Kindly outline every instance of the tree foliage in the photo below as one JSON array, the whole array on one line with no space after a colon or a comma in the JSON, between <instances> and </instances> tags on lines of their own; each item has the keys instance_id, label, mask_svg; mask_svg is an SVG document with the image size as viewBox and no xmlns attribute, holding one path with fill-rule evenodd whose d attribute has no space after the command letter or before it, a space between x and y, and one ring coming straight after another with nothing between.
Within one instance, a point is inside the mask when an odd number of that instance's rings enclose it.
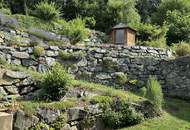
<instances>
[{"instance_id":1,"label":"tree foliage","mask_svg":"<svg viewBox=\"0 0 190 130\"><path fill-rule=\"evenodd\" d=\"M163 48L166 47L166 34L168 30L169 29L165 26L160 26L149 24L140 24L140 26L138 28L138 44L146 46L150 46Z\"/></svg>"},{"instance_id":2,"label":"tree foliage","mask_svg":"<svg viewBox=\"0 0 190 130\"><path fill-rule=\"evenodd\" d=\"M156 12L161 2L161 0L138 0L137 4L137 8L139 13L141 16L141 21L144 23L151 23L151 19L152 15Z\"/></svg>"},{"instance_id":3,"label":"tree foliage","mask_svg":"<svg viewBox=\"0 0 190 130\"><path fill-rule=\"evenodd\" d=\"M190 0L1 0L0 3L1 12L5 12L7 14L24 14L29 15L34 14L36 5L42 2L50 3L54 2L56 7L57 5L60 10L58 11L62 18L67 21L71 21L79 17L85 21L85 27L105 32L109 34L113 26L119 23L125 23L129 26L135 28L139 33L138 39L141 41L141 45L145 45L157 47L165 47L166 43L170 45L173 43L180 43L181 41L190 42ZM50 10L43 9L41 10L42 14L38 13L40 18L46 18L49 20L48 16L56 13L51 13L57 11ZM48 11L44 14L45 10ZM75 34L72 35L75 37Z\"/></svg>"},{"instance_id":4,"label":"tree foliage","mask_svg":"<svg viewBox=\"0 0 190 130\"><path fill-rule=\"evenodd\" d=\"M189 13L190 11L190 1L188 0L163 0L155 13L152 19L153 19L153 22L160 25L164 24L164 20L165 21L167 17L167 13L170 11L171 12L176 10L182 13L183 14Z\"/></svg>"},{"instance_id":5,"label":"tree foliage","mask_svg":"<svg viewBox=\"0 0 190 130\"><path fill-rule=\"evenodd\" d=\"M176 10L172 11L168 11L166 20L166 24L169 28L169 30L167 34L167 39L168 43L180 43L178 42L183 41L190 42L190 13L188 14L183 14L180 12Z\"/></svg>"}]
</instances>

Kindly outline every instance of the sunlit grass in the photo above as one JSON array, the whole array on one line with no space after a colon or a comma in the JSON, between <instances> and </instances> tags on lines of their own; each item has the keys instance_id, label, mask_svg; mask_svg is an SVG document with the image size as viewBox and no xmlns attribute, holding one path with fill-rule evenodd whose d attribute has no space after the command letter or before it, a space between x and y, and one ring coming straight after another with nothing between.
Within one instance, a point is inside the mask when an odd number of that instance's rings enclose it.
<instances>
[{"instance_id":1,"label":"sunlit grass","mask_svg":"<svg viewBox=\"0 0 190 130\"><path fill-rule=\"evenodd\" d=\"M121 129L119 130L189 130L190 128L190 104L184 101L179 100L175 99L166 99L166 102L164 108L164 112L162 116L160 117L149 120L146 121L141 124L127 128Z\"/></svg>"},{"instance_id":2,"label":"sunlit grass","mask_svg":"<svg viewBox=\"0 0 190 130\"><path fill-rule=\"evenodd\" d=\"M91 83L84 81L80 81L76 80L73 82L73 86L76 87L78 87L86 89L93 92L99 93L101 95L113 97L118 97L134 102L142 101L145 100L145 99L132 93L131 92L119 89L114 89L113 87L99 84L95 83Z\"/></svg>"}]
</instances>

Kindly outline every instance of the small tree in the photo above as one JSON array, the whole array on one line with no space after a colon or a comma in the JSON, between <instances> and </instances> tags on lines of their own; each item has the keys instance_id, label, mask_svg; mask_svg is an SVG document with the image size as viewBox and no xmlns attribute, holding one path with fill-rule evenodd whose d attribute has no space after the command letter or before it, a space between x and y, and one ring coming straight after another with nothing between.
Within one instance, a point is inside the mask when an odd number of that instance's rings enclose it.
<instances>
[{"instance_id":1,"label":"small tree","mask_svg":"<svg viewBox=\"0 0 190 130\"><path fill-rule=\"evenodd\" d=\"M149 98L149 100L154 106L156 110L156 111L160 113L162 110L163 96L162 89L160 84L154 77L150 77L147 83L147 91L146 96L148 100Z\"/></svg>"},{"instance_id":2,"label":"small tree","mask_svg":"<svg viewBox=\"0 0 190 130\"><path fill-rule=\"evenodd\" d=\"M88 31L86 27L85 26L85 20L82 20L81 18L78 18L74 19L70 21L62 23L64 27L64 28L61 33L65 35L70 39L72 45L73 44L77 44L77 43L82 41L86 38L88 37Z\"/></svg>"},{"instance_id":3,"label":"small tree","mask_svg":"<svg viewBox=\"0 0 190 130\"><path fill-rule=\"evenodd\" d=\"M43 83L43 87L45 91L45 93L46 97L45 95L46 100L60 100L65 95L72 80L72 78L66 71L63 67L63 66L57 63L56 63L51 70L52 71L50 71L45 75Z\"/></svg>"}]
</instances>

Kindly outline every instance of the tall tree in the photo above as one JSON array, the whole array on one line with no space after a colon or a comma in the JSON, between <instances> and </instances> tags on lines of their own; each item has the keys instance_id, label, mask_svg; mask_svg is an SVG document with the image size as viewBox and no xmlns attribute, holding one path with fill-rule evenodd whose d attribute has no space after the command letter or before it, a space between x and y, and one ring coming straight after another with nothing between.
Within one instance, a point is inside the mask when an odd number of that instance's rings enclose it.
<instances>
[{"instance_id":1,"label":"tall tree","mask_svg":"<svg viewBox=\"0 0 190 130\"><path fill-rule=\"evenodd\" d=\"M186 12L190 12L190 0L162 0L162 1L159 7L158 8L157 12L155 12L155 13L152 20L153 20L154 23L161 25L163 24L167 16L167 12L169 11L173 11L176 10L182 13L183 14L188 13Z\"/></svg>"},{"instance_id":2,"label":"tall tree","mask_svg":"<svg viewBox=\"0 0 190 130\"><path fill-rule=\"evenodd\" d=\"M138 0L137 2L137 6L136 6L141 17L142 22L147 23L151 23L151 18L153 13L155 13L161 2L161 0Z\"/></svg>"},{"instance_id":3,"label":"tall tree","mask_svg":"<svg viewBox=\"0 0 190 130\"><path fill-rule=\"evenodd\" d=\"M140 17L135 7L136 3L136 0L91 0L71 0L67 2L67 3L63 8L64 16L66 19L70 19L74 18L78 16L87 17L94 17L94 18L96 21L96 29L97 29L108 32L111 28L111 27L117 23L122 22L130 24L130 25L139 23L140 21Z\"/></svg>"}]
</instances>

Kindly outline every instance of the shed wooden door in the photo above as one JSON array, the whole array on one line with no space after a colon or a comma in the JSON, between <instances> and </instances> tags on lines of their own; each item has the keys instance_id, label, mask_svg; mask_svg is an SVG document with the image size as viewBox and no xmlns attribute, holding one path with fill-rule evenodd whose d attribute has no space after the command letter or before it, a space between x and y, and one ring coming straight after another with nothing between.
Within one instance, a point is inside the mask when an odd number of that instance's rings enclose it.
<instances>
[{"instance_id":1,"label":"shed wooden door","mask_svg":"<svg viewBox=\"0 0 190 130\"><path fill-rule=\"evenodd\" d=\"M123 29L118 29L120 30L115 30L115 43L118 44L124 44L125 42L125 30Z\"/></svg>"}]
</instances>

